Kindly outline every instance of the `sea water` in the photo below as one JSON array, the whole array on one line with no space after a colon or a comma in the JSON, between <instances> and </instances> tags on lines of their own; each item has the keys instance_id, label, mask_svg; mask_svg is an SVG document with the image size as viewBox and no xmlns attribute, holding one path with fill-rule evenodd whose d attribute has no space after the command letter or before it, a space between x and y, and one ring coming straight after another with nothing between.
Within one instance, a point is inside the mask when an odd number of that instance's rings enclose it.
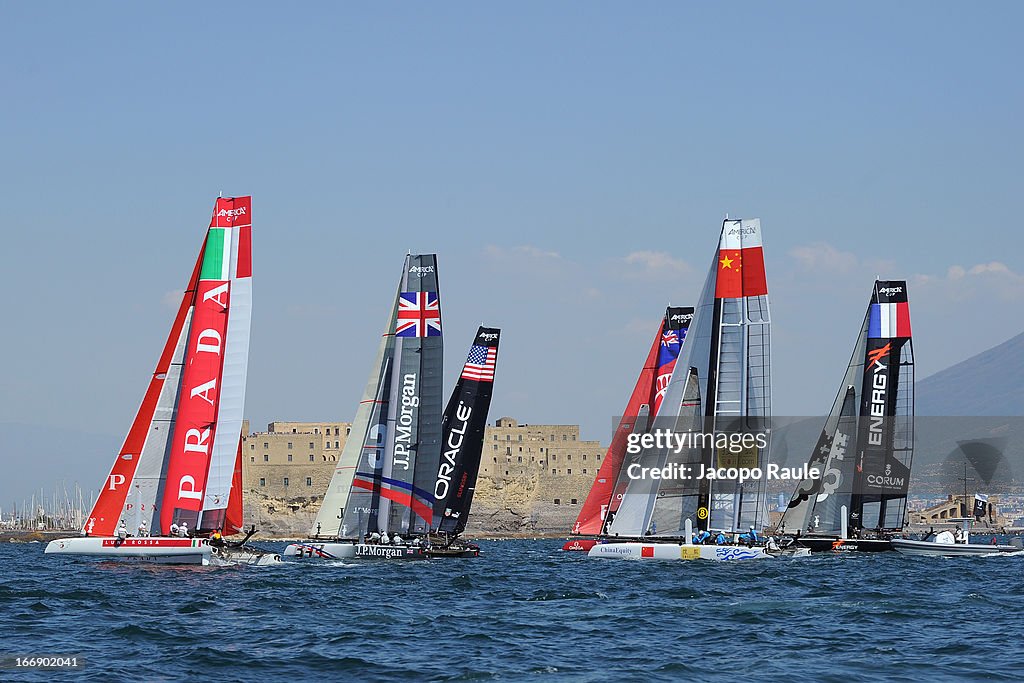
<instances>
[{"instance_id":1,"label":"sea water","mask_svg":"<svg viewBox=\"0 0 1024 683\"><path fill-rule=\"evenodd\" d=\"M5 661L0 680L171 681L287 681L698 680L1022 680L1024 671L1024 557L932 558L852 553L734 563L589 560L584 553L561 552L561 540L482 541L480 558L421 561L290 561L275 567L180 567L106 562L98 559L43 556L44 544L0 544L0 655ZM11 668L11 657L78 656L78 669L58 672ZM263 544L281 551L285 544Z\"/></svg>"}]
</instances>

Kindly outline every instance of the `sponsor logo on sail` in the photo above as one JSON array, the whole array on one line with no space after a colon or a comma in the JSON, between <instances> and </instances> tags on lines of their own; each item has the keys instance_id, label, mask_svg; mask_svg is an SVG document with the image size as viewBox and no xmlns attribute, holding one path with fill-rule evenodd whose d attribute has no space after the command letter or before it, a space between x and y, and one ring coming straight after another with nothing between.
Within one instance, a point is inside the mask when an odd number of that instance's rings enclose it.
<instances>
[{"instance_id":1,"label":"sponsor logo on sail","mask_svg":"<svg viewBox=\"0 0 1024 683\"><path fill-rule=\"evenodd\" d=\"M887 464L883 475L868 475L866 478L868 483L877 486L895 489L902 489L904 485L904 477L896 476L892 476L892 464Z\"/></svg>"},{"instance_id":2,"label":"sponsor logo on sail","mask_svg":"<svg viewBox=\"0 0 1024 683\"><path fill-rule=\"evenodd\" d=\"M727 231L727 235L732 236L748 236L756 234L757 230L755 227L738 225L740 226L731 228Z\"/></svg>"},{"instance_id":3,"label":"sponsor logo on sail","mask_svg":"<svg viewBox=\"0 0 1024 683\"><path fill-rule=\"evenodd\" d=\"M891 342L878 349L868 352L867 357L869 365L867 371L872 372L871 391L869 406L868 444L874 446L882 446L888 383L887 365L881 362L889 352L891 347Z\"/></svg>"},{"instance_id":4,"label":"sponsor logo on sail","mask_svg":"<svg viewBox=\"0 0 1024 683\"><path fill-rule=\"evenodd\" d=\"M469 421L473 409L461 400L455 412L456 425L452 427L444 444L444 450L436 479L434 495L436 500L444 500L448 495L451 483L451 477L456 467L456 463L462 448ZM446 510L446 516L450 512ZM461 487L458 493L461 494Z\"/></svg>"},{"instance_id":5,"label":"sponsor logo on sail","mask_svg":"<svg viewBox=\"0 0 1024 683\"><path fill-rule=\"evenodd\" d=\"M691 312L686 314L675 314L670 317L670 322L687 322L692 321L693 315Z\"/></svg>"},{"instance_id":6,"label":"sponsor logo on sail","mask_svg":"<svg viewBox=\"0 0 1024 683\"><path fill-rule=\"evenodd\" d=\"M901 286L899 287L892 287L880 288L878 291L883 294L889 295L889 296L903 292L903 287Z\"/></svg>"},{"instance_id":7,"label":"sponsor logo on sail","mask_svg":"<svg viewBox=\"0 0 1024 683\"><path fill-rule=\"evenodd\" d=\"M481 333L478 338L483 341L493 341L498 339L498 333Z\"/></svg>"},{"instance_id":8,"label":"sponsor logo on sail","mask_svg":"<svg viewBox=\"0 0 1024 683\"><path fill-rule=\"evenodd\" d=\"M218 217L226 217L233 218L245 215L246 213L246 209L245 206L233 209L221 209L217 214Z\"/></svg>"},{"instance_id":9,"label":"sponsor logo on sail","mask_svg":"<svg viewBox=\"0 0 1024 683\"><path fill-rule=\"evenodd\" d=\"M416 373L407 373L403 378L401 405L396 427L393 465L404 470L409 470L411 457L415 449L412 445L413 441L413 425L415 421L416 409L419 405L420 400L416 392L417 377Z\"/></svg>"},{"instance_id":10,"label":"sponsor logo on sail","mask_svg":"<svg viewBox=\"0 0 1024 683\"><path fill-rule=\"evenodd\" d=\"M428 266L411 266L408 272L418 277L420 277L426 274L435 272L435 267L432 265Z\"/></svg>"}]
</instances>

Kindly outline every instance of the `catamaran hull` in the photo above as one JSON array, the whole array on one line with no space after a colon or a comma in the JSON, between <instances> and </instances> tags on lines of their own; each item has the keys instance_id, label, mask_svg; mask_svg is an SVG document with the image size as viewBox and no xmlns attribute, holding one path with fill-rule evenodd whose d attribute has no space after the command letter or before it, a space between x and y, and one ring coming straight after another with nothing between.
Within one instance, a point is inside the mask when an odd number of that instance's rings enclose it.
<instances>
[{"instance_id":1,"label":"catamaran hull","mask_svg":"<svg viewBox=\"0 0 1024 683\"><path fill-rule=\"evenodd\" d=\"M666 560L695 560L699 559L719 561L732 561L762 559L771 557L763 548L757 547L731 546L687 545L666 543L607 543L594 545L588 552L588 557L606 559L643 559Z\"/></svg>"},{"instance_id":2,"label":"catamaran hull","mask_svg":"<svg viewBox=\"0 0 1024 683\"><path fill-rule=\"evenodd\" d=\"M211 563L221 566L235 566L239 565L256 566L270 566L282 563L280 554L265 551L249 546L234 547L230 546L212 548L212 554Z\"/></svg>"},{"instance_id":3,"label":"catamaran hull","mask_svg":"<svg viewBox=\"0 0 1024 683\"><path fill-rule=\"evenodd\" d=\"M809 548L813 552L853 551L862 552L884 552L894 550L889 539L841 539L837 537L811 537L801 536L796 542L801 546Z\"/></svg>"},{"instance_id":4,"label":"catamaran hull","mask_svg":"<svg viewBox=\"0 0 1024 683\"><path fill-rule=\"evenodd\" d=\"M210 565L212 550L205 539L158 537L129 538L124 540L110 537L76 537L53 540L47 546L43 553L91 556L115 560L127 560L146 561L173 564L187 564Z\"/></svg>"},{"instance_id":5,"label":"catamaran hull","mask_svg":"<svg viewBox=\"0 0 1024 683\"><path fill-rule=\"evenodd\" d=\"M586 552L590 551L599 541L596 539L573 539L565 542L562 547L562 551Z\"/></svg>"},{"instance_id":6,"label":"catamaran hull","mask_svg":"<svg viewBox=\"0 0 1024 683\"><path fill-rule=\"evenodd\" d=\"M436 559L456 557L463 558L479 556L479 548L473 545L462 545L446 547L438 546L425 548L420 546L341 543L295 543L287 546L283 556L304 559L312 558L329 560L352 559L400 559L404 560L427 559Z\"/></svg>"},{"instance_id":7,"label":"catamaran hull","mask_svg":"<svg viewBox=\"0 0 1024 683\"><path fill-rule=\"evenodd\" d=\"M293 557L299 559L321 559L328 560L351 559L355 558L356 543L343 543L333 542L329 543L307 542L289 544L283 553L285 557Z\"/></svg>"},{"instance_id":8,"label":"catamaran hull","mask_svg":"<svg viewBox=\"0 0 1024 683\"><path fill-rule=\"evenodd\" d=\"M1014 546L1000 545L966 544L947 544L930 541L920 541L904 539L893 539L891 543L894 550L900 553L909 555L946 557L996 555L1004 553L1012 553L1019 552L1023 549Z\"/></svg>"}]
</instances>

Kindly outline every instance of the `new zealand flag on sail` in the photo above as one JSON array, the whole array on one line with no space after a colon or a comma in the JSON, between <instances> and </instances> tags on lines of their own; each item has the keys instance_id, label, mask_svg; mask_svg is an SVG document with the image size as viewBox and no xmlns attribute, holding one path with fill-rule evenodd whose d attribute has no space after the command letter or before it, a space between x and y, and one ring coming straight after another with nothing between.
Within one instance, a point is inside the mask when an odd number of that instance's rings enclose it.
<instances>
[{"instance_id":1,"label":"new zealand flag on sail","mask_svg":"<svg viewBox=\"0 0 1024 683\"><path fill-rule=\"evenodd\" d=\"M441 320L438 294L434 292L404 292L400 293L398 314L395 335L401 337L418 337L441 336Z\"/></svg>"},{"instance_id":2,"label":"new zealand flag on sail","mask_svg":"<svg viewBox=\"0 0 1024 683\"><path fill-rule=\"evenodd\" d=\"M658 363L658 367L661 368L677 359L682 344L687 333L687 329L680 329L678 330L666 330L662 334L659 350Z\"/></svg>"}]
</instances>

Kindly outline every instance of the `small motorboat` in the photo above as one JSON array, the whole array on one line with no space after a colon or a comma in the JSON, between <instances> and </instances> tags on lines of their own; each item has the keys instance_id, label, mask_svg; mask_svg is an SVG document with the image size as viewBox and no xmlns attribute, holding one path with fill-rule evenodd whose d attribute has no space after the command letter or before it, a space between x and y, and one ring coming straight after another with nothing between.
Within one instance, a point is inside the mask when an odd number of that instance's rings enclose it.
<instances>
[{"instance_id":1,"label":"small motorboat","mask_svg":"<svg viewBox=\"0 0 1024 683\"><path fill-rule=\"evenodd\" d=\"M893 550L908 555L925 555L945 557L993 555L1022 552L1022 547L1013 545L985 544L970 543L970 532L973 518L953 518L948 521L959 524L954 530L944 530L920 540L904 539L891 539Z\"/></svg>"}]
</instances>

